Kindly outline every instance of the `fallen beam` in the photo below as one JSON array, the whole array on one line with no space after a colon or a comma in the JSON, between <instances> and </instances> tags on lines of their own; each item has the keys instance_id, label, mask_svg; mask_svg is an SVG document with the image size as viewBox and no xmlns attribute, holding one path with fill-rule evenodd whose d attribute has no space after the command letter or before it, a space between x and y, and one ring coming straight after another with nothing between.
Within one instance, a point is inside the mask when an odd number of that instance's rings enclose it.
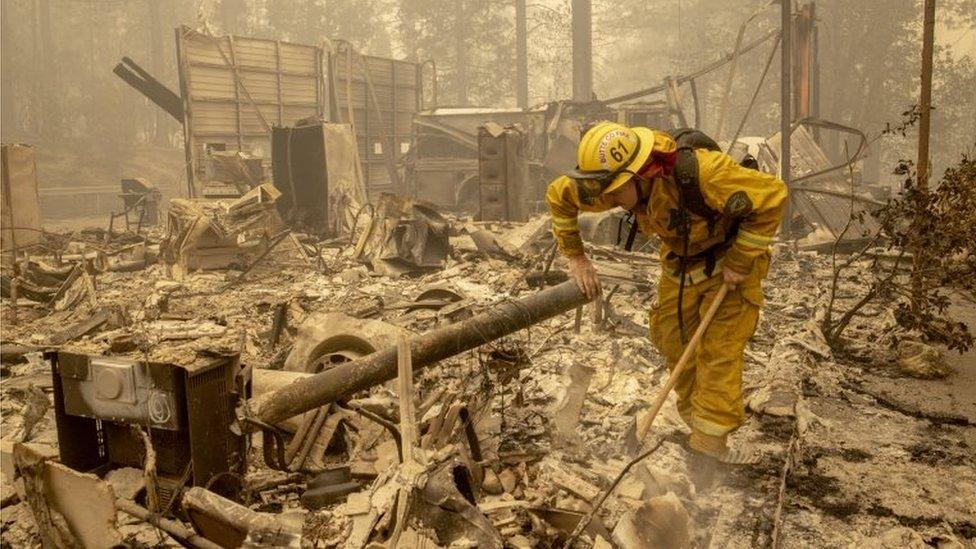
<instances>
[{"instance_id":1,"label":"fallen beam","mask_svg":"<svg viewBox=\"0 0 976 549\"><path fill-rule=\"evenodd\" d=\"M177 121L183 123L184 113L182 98L156 79L131 59L123 56L122 62L116 65L113 72L124 81L165 111Z\"/></svg>"},{"instance_id":2,"label":"fallen beam","mask_svg":"<svg viewBox=\"0 0 976 549\"><path fill-rule=\"evenodd\" d=\"M409 343L415 372L431 364L500 338L580 306L588 301L574 281L570 280L517 300L505 300L486 311L462 322L441 327L411 339ZM395 345L314 375L297 380L272 392L257 396L249 401L249 411L265 424L273 424L385 382L397 376L397 354Z\"/></svg>"}]
</instances>

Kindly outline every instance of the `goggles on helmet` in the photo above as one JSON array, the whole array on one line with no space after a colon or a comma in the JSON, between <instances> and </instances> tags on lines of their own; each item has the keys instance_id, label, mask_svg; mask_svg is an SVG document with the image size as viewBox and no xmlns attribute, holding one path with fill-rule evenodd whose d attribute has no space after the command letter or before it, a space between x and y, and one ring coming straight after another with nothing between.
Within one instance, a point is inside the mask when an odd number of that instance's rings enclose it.
<instances>
[{"instance_id":1,"label":"goggles on helmet","mask_svg":"<svg viewBox=\"0 0 976 549\"><path fill-rule=\"evenodd\" d=\"M575 181L580 199L586 202L591 203L605 192L621 174L628 173L635 177L641 177L636 173L628 168L640 152L640 141L626 161L622 162L619 167L614 170L582 170L577 167L563 174Z\"/></svg>"}]
</instances>

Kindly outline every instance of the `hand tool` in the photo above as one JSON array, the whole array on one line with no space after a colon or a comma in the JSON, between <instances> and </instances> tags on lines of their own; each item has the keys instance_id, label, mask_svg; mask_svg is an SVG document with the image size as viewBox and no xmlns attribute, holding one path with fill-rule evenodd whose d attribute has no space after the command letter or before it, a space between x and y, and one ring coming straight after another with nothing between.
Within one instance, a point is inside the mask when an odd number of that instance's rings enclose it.
<instances>
[{"instance_id":1,"label":"hand tool","mask_svg":"<svg viewBox=\"0 0 976 549\"><path fill-rule=\"evenodd\" d=\"M685 347L677 364L672 371L666 383L651 404L650 411L642 417L638 415L625 434L625 444L628 452L632 457L638 453L650 427L663 405L668 395L675 385L679 377L691 361L695 350L722 302L723 302L730 288L728 284L723 284L719 290L699 324L691 339Z\"/></svg>"}]
</instances>

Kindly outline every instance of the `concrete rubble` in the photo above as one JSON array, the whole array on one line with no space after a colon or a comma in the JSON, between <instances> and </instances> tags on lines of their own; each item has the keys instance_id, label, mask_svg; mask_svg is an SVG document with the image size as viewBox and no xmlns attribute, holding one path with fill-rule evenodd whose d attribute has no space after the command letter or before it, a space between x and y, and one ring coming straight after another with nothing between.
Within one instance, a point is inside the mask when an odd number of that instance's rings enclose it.
<instances>
[{"instance_id":1,"label":"concrete rubble","mask_svg":"<svg viewBox=\"0 0 976 549\"><path fill-rule=\"evenodd\" d=\"M246 547L363 547L396 539L401 546L500 547L561 547L579 527L574 547L622 547L871 546L970 546L976 538L975 407L939 413L897 391L906 374L932 378L946 373L929 348L905 342L896 349L882 338L860 344L858 359L833 355L812 320L823 305L830 257L777 247L760 325L746 352L745 392L749 418L734 437L756 446L764 457L756 467L703 471L682 443L687 430L669 399L644 446L663 440L658 450L628 471L592 517L589 513L629 460L622 441L634 415L666 380L665 362L646 338L646 320L659 267L654 250L626 252L601 243L590 245L608 290L601 300L426 366L415 363L407 385L402 375L256 430L233 499L184 481L181 502L165 510L166 470L156 480L144 463L111 471L77 472L59 464L51 362L39 351L55 349L93 356L201 367L217 356L237 356L250 372L250 393L255 400L295 381L342 365L512 302L565 275L565 260L554 258L544 216L521 222L472 222L389 197L377 220L350 236L322 240L298 233L283 240L274 209L274 193L260 186L215 212L174 200L169 207L175 233L153 229L141 244L140 259L157 249L161 261L143 260L140 268L113 270L105 259L132 249L123 237L81 232L57 235L53 255L22 260L17 276L4 271L2 383L3 495L2 537L4 546L141 544ZM853 333L877 330L884 314L857 320ZM856 273L841 281L842 299L856 299ZM15 299L6 289L16 277L22 290ZM85 493L82 507L70 497Z\"/></svg>"}]
</instances>

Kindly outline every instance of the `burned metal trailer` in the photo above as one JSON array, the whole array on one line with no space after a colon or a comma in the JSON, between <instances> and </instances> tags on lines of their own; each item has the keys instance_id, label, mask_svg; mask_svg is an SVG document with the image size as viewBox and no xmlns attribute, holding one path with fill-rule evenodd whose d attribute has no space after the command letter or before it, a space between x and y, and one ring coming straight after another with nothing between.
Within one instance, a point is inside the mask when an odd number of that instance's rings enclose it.
<instances>
[{"instance_id":1,"label":"burned metal trailer","mask_svg":"<svg viewBox=\"0 0 976 549\"><path fill-rule=\"evenodd\" d=\"M521 135L519 153L524 157L531 175L539 179L540 158L545 148L545 110L531 110L496 108L453 108L441 107L417 113L413 121L416 143L413 152L407 159L405 172L410 189L417 198L429 201L441 208L484 217L481 213L481 173L485 162L492 154L482 149L487 140L481 133L485 124L492 123L501 128L517 128ZM528 185L530 181L512 182L516 185ZM490 215L487 219L508 219Z\"/></svg>"},{"instance_id":2,"label":"burned metal trailer","mask_svg":"<svg viewBox=\"0 0 976 549\"><path fill-rule=\"evenodd\" d=\"M612 108L600 101L585 103L558 100L529 109L476 107L439 107L418 112L414 118L415 148L405 161L406 186L415 197L432 202L442 208L477 217L481 220L524 220L530 215L545 211L544 194L546 185L556 176L575 166L576 148L581 132L587 125L600 120L613 120L623 124L670 128L668 105L662 101L626 103Z\"/></svg>"},{"instance_id":3,"label":"burned metal trailer","mask_svg":"<svg viewBox=\"0 0 976 549\"><path fill-rule=\"evenodd\" d=\"M182 26L176 30L177 51L183 112L188 188L191 197L196 196L196 183L204 180L207 154L217 151L236 151L248 153L270 164L272 126L291 126L303 119L325 116L325 97L323 81L323 53L321 47L274 40L235 36L213 36Z\"/></svg>"},{"instance_id":4,"label":"burned metal trailer","mask_svg":"<svg viewBox=\"0 0 976 549\"><path fill-rule=\"evenodd\" d=\"M421 64L360 54L345 42L336 41L334 51L315 45L242 36L216 35L182 26L176 29L179 94L173 91L127 57L113 69L117 75L177 120L183 127L188 196L239 196L240 191L214 175L214 156L230 156L261 163L262 172L244 182L251 186L271 174L273 128L291 128L310 121L348 123L356 136L361 175L371 196L388 191L402 193L400 159L412 149L412 116L422 107Z\"/></svg>"},{"instance_id":5,"label":"burned metal trailer","mask_svg":"<svg viewBox=\"0 0 976 549\"><path fill-rule=\"evenodd\" d=\"M381 192L407 193L402 183L401 166L404 158L413 148L413 117L423 107L422 64L407 61L360 54L346 41L336 41L334 50L327 54L328 70L327 79L330 120L351 124L356 136L365 185L370 196L378 196ZM436 75L431 75L434 80L432 86L436 89Z\"/></svg>"}]
</instances>

